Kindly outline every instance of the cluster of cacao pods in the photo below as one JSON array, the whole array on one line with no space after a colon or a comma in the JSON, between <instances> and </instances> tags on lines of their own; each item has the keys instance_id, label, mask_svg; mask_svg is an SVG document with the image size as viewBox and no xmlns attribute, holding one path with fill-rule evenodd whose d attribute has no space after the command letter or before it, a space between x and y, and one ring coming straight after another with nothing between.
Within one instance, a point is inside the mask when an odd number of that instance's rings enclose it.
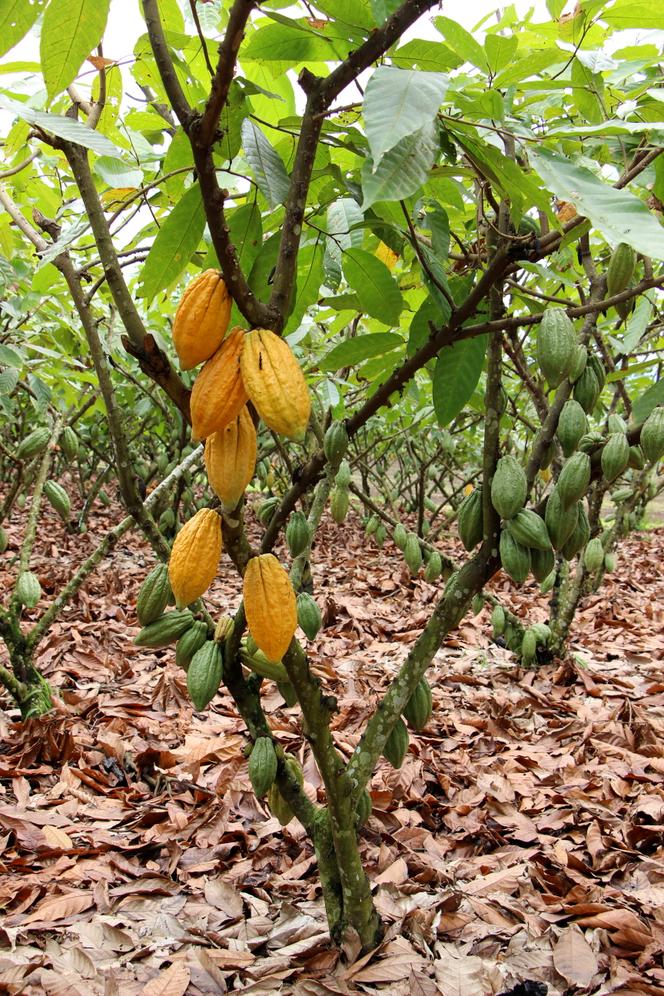
<instances>
[{"instance_id":1,"label":"cluster of cacao pods","mask_svg":"<svg viewBox=\"0 0 664 996\"><path fill-rule=\"evenodd\" d=\"M508 648L518 657L526 667L536 663L539 653L545 652L551 639L551 628L545 623L535 623L523 630L514 618L509 615L500 604L496 603L492 611L491 620L493 635L494 639L503 638Z\"/></svg>"}]
</instances>

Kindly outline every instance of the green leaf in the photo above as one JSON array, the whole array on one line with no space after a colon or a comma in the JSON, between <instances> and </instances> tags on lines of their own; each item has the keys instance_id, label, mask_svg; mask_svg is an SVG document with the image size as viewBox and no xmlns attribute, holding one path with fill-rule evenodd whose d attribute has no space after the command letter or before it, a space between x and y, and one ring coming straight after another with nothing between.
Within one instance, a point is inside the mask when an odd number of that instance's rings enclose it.
<instances>
[{"instance_id":1,"label":"green leaf","mask_svg":"<svg viewBox=\"0 0 664 996\"><path fill-rule=\"evenodd\" d=\"M0 395L5 394L9 395L15 388L18 382L19 375L19 371L12 366L0 371Z\"/></svg>"},{"instance_id":2,"label":"green leaf","mask_svg":"<svg viewBox=\"0 0 664 996\"><path fill-rule=\"evenodd\" d=\"M326 241L324 266L327 277L333 282L329 285L337 287L341 277L341 268L342 252L354 246L361 246L363 239L363 232L359 229L352 226L359 226L363 221L363 213L354 198L341 198L330 205L327 211L326 229L328 234Z\"/></svg>"},{"instance_id":3,"label":"green leaf","mask_svg":"<svg viewBox=\"0 0 664 996\"><path fill-rule=\"evenodd\" d=\"M434 17L434 23L437 29L444 37L452 49L456 52L467 62L485 71L487 67L487 57L482 47L465 28L455 21L443 16Z\"/></svg>"},{"instance_id":4,"label":"green leaf","mask_svg":"<svg viewBox=\"0 0 664 996\"><path fill-rule=\"evenodd\" d=\"M646 295L639 302L626 324L625 330L621 342L612 337L612 341L618 353L627 356L634 351L646 330L651 319L653 309L653 305Z\"/></svg>"},{"instance_id":5,"label":"green leaf","mask_svg":"<svg viewBox=\"0 0 664 996\"><path fill-rule=\"evenodd\" d=\"M633 419L636 424L642 423L657 405L664 404L664 379L661 379L645 391L636 401L633 406Z\"/></svg>"},{"instance_id":6,"label":"green leaf","mask_svg":"<svg viewBox=\"0 0 664 996\"><path fill-rule=\"evenodd\" d=\"M363 312L388 325L397 325L403 305L403 300L398 286L387 267L373 255L359 248L351 248L344 253L343 260L344 275L349 285L357 294Z\"/></svg>"},{"instance_id":7,"label":"green leaf","mask_svg":"<svg viewBox=\"0 0 664 996\"><path fill-rule=\"evenodd\" d=\"M122 153L120 149L98 132L75 120L55 114L37 111L0 93L0 106L9 111L28 123L36 125L46 132L71 142L88 148L102 156L109 156L115 159L121 157Z\"/></svg>"},{"instance_id":8,"label":"green leaf","mask_svg":"<svg viewBox=\"0 0 664 996\"><path fill-rule=\"evenodd\" d=\"M291 19L288 25L275 23L266 25L254 33L243 50L243 57L259 61L284 62L295 64L307 61L317 61L322 62L336 58L337 54L329 40L311 31L297 30L301 25Z\"/></svg>"},{"instance_id":9,"label":"green leaf","mask_svg":"<svg viewBox=\"0 0 664 996\"><path fill-rule=\"evenodd\" d=\"M661 5L658 0L618 0L613 6L601 14L603 20L612 27L622 30L629 28L634 28L642 31L648 29L662 29L662 14Z\"/></svg>"},{"instance_id":10,"label":"green leaf","mask_svg":"<svg viewBox=\"0 0 664 996\"><path fill-rule=\"evenodd\" d=\"M323 280L323 246L322 241L302 247L298 255L298 264L293 306L285 330L286 334L298 328L307 309L317 301L321 284Z\"/></svg>"},{"instance_id":11,"label":"green leaf","mask_svg":"<svg viewBox=\"0 0 664 996\"><path fill-rule=\"evenodd\" d=\"M375 166L379 164L382 157L400 141L434 120L448 87L448 78L443 74L400 69L390 66L382 66L375 70L366 86L363 108L366 133Z\"/></svg>"},{"instance_id":12,"label":"green leaf","mask_svg":"<svg viewBox=\"0 0 664 996\"><path fill-rule=\"evenodd\" d=\"M377 332L351 338L335 346L322 360L320 366L321 370L325 372L335 371L345 367L349 367L368 359L391 351L404 344L401 336L395 333L387 332Z\"/></svg>"},{"instance_id":13,"label":"green leaf","mask_svg":"<svg viewBox=\"0 0 664 996\"><path fill-rule=\"evenodd\" d=\"M380 26L398 9L401 4L401 0L371 0L371 8L376 24Z\"/></svg>"},{"instance_id":14,"label":"green leaf","mask_svg":"<svg viewBox=\"0 0 664 996\"><path fill-rule=\"evenodd\" d=\"M437 420L441 426L446 426L457 416L471 397L478 383L482 370L488 340L488 336L479 336L474 338L458 341L451 346L443 348L437 359L433 377L432 397Z\"/></svg>"},{"instance_id":15,"label":"green leaf","mask_svg":"<svg viewBox=\"0 0 664 996\"><path fill-rule=\"evenodd\" d=\"M529 153L531 163L542 178L546 187L559 198L571 202L580 214L589 218L594 227L598 229L613 246L625 241L638 252L659 260L664 260L664 229L642 201L625 189L618 190L600 180L586 168L576 165L567 157L555 152L541 149Z\"/></svg>"},{"instance_id":16,"label":"green leaf","mask_svg":"<svg viewBox=\"0 0 664 996\"><path fill-rule=\"evenodd\" d=\"M3 0L0 4L0 56L4 55L20 41L28 32L40 14L40 5L35 2L31 3L30 0Z\"/></svg>"},{"instance_id":17,"label":"green leaf","mask_svg":"<svg viewBox=\"0 0 664 996\"><path fill-rule=\"evenodd\" d=\"M426 181L439 149L436 126L434 121L430 121L416 132L403 138L383 156L375 170L371 158L366 158L362 173L363 211L378 201L400 200L414 194Z\"/></svg>"},{"instance_id":18,"label":"green leaf","mask_svg":"<svg viewBox=\"0 0 664 996\"><path fill-rule=\"evenodd\" d=\"M123 161L115 158L103 156L97 159L94 164L94 170L110 188L137 188L141 186L143 178L142 171L132 167Z\"/></svg>"},{"instance_id":19,"label":"green leaf","mask_svg":"<svg viewBox=\"0 0 664 996\"><path fill-rule=\"evenodd\" d=\"M149 300L175 280L188 264L193 253L199 245L205 226L205 215L199 186L196 184L189 188L171 211L158 233L143 266L141 273L140 295Z\"/></svg>"},{"instance_id":20,"label":"green leaf","mask_svg":"<svg viewBox=\"0 0 664 996\"><path fill-rule=\"evenodd\" d=\"M262 241L262 226L260 210L256 203L252 203L240 207L228 213L228 225L231 241L235 245L241 268L245 274L250 272L253 263L261 249Z\"/></svg>"},{"instance_id":21,"label":"green leaf","mask_svg":"<svg viewBox=\"0 0 664 996\"><path fill-rule=\"evenodd\" d=\"M514 35L508 36L491 34L486 36L484 47L486 54L486 60L493 75L512 63L518 47L518 40Z\"/></svg>"},{"instance_id":22,"label":"green leaf","mask_svg":"<svg viewBox=\"0 0 664 996\"><path fill-rule=\"evenodd\" d=\"M263 133L252 120L246 118L242 124L242 142L248 160L252 168L258 186L272 208L284 203L288 194L289 186L289 178L284 164Z\"/></svg>"},{"instance_id":23,"label":"green leaf","mask_svg":"<svg viewBox=\"0 0 664 996\"><path fill-rule=\"evenodd\" d=\"M91 54L102 38L107 20L110 0L50 0L44 14L40 42L40 59L48 94L50 99L65 90L77 75L85 59Z\"/></svg>"}]
</instances>

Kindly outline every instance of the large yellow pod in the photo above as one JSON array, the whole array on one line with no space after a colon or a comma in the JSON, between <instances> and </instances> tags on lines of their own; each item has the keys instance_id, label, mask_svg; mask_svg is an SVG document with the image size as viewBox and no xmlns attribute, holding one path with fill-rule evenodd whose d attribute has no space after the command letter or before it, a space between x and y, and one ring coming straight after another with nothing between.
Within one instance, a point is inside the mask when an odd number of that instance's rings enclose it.
<instances>
[{"instance_id":1,"label":"large yellow pod","mask_svg":"<svg viewBox=\"0 0 664 996\"><path fill-rule=\"evenodd\" d=\"M172 332L174 346L177 352L182 370L189 370L210 358L220 346L227 331L231 312L232 300L221 274L217 270L208 269L197 276L190 282L185 290L175 315Z\"/></svg>"},{"instance_id":2,"label":"large yellow pod","mask_svg":"<svg viewBox=\"0 0 664 996\"><path fill-rule=\"evenodd\" d=\"M309 419L311 406L309 392L299 364L287 343L273 332L265 329L254 329L246 335L241 357L242 378L249 396L258 413L269 428L287 437L299 440L304 438Z\"/></svg>"},{"instance_id":3,"label":"large yellow pod","mask_svg":"<svg viewBox=\"0 0 664 996\"><path fill-rule=\"evenodd\" d=\"M242 353L245 336L244 329L234 328L224 340L218 350L204 365L195 381L191 396L191 410L192 436L194 440L202 440L214 433L224 429L239 413L248 400L240 369L240 357Z\"/></svg>"},{"instance_id":4,"label":"large yellow pod","mask_svg":"<svg viewBox=\"0 0 664 996\"><path fill-rule=\"evenodd\" d=\"M239 502L254 474L256 461L257 445L256 432L249 412L245 404L237 416L223 429L216 432L207 438L204 458L210 484L225 509L233 509Z\"/></svg>"},{"instance_id":5,"label":"large yellow pod","mask_svg":"<svg viewBox=\"0 0 664 996\"><path fill-rule=\"evenodd\" d=\"M246 569L243 582L244 607L250 633L258 646L271 662L280 661L293 639L297 625L296 597L287 572L272 554L264 554L250 560Z\"/></svg>"},{"instance_id":6,"label":"large yellow pod","mask_svg":"<svg viewBox=\"0 0 664 996\"><path fill-rule=\"evenodd\" d=\"M201 509L184 525L175 538L171 552L168 571L170 584L176 600L176 606L179 610L190 604L203 595L215 578L222 549L221 519L213 509Z\"/></svg>"}]
</instances>

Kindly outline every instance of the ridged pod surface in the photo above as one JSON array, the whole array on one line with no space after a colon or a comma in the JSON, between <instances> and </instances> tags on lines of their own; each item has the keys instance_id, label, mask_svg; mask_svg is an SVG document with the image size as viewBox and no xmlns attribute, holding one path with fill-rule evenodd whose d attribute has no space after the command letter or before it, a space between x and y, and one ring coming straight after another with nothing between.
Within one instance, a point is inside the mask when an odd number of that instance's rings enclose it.
<instances>
[{"instance_id":1,"label":"ridged pod surface","mask_svg":"<svg viewBox=\"0 0 664 996\"><path fill-rule=\"evenodd\" d=\"M591 473L591 463L590 458L586 453L577 452L565 462L559 476L556 487L563 508L569 508L584 496L589 486Z\"/></svg>"},{"instance_id":2,"label":"ridged pod surface","mask_svg":"<svg viewBox=\"0 0 664 996\"><path fill-rule=\"evenodd\" d=\"M483 539L483 506L482 489L477 488L465 496L459 506L457 520L459 535L466 550L471 551Z\"/></svg>"},{"instance_id":3,"label":"ridged pod surface","mask_svg":"<svg viewBox=\"0 0 664 996\"><path fill-rule=\"evenodd\" d=\"M660 406L653 409L643 425L640 436L640 445L646 460L650 463L657 463L664 455L664 407Z\"/></svg>"},{"instance_id":4,"label":"ridged pod surface","mask_svg":"<svg viewBox=\"0 0 664 996\"><path fill-rule=\"evenodd\" d=\"M318 633L322 624L322 617L320 609L314 598L308 592L301 592L297 597L297 614L298 624L309 640L314 640Z\"/></svg>"},{"instance_id":5,"label":"ridged pod surface","mask_svg":"<svg viewBox=\"0 0 664 996\"><path fill-rule=\"evenodd\" d=\"M596 376L591 366L588 364L574 384L573 394L574 398L581 406L587 414L591 414L597 401L600 391L600 387Z\"/></svg>"},{"instance_id":6,"label":"ridged pod surface","mask_svg":"<svg viewBox=\"0 0 664 996\"><path fill-rule=\"evenodd\" d=\"M578 512L576 523L574 530L562 548L563 557L567 560L571 560L588 542L590 538L590 527L585 507L583 503L579 502L577 506Z\"/></svg>"},{"instance_id":7,"label":"ridged pod surface","mask_svg":"<svg viewBox=\"0 0 664 996\"><path fill-rule=\"evenodd\" d=\"M416 687L403 712L403 716L410 727L417 731L423 730L426 726L431 716L432 710L432 695L430 686L426 680L422 679Z\"/></svg>"},{"instance_id":8,"label":"ridged pod surface","mask_svg":"<svg viewBox=\"0 0 664 996\"><path fill-rule=\"evenodd\" d=\"M178 640L176 647L176 664L186 670L189 666L194 655L207 641L208 631L207 623L200 621L195 621L190 627Z\"/></svg>"},{"instance_id":9,"label":"ridged pod surface","mask_svg":"<svg viewBox=\"0 0 664 996\"><path fill-rule=\"evenodd\" d=\"M403 552L404 558L412 576L417 575L422 565L423 560L420 542L417 534L409 531Z\"/></svg>"},{"instance_id":10,"label":"ridged pod surface","mask_svg":"<svg viewBox=\"0 0 664 996\"><path fill-rule=\"evenodd\" d=\"M552 570L555 562L554 554L550 544L548 549L544 550L533 548L530 549L531 557L531 571L538 582L543 582Z\"/></svg>"},{"instance_id":11,"label":"ridged pod surface","mask_svg":"<svg viewBox=\"0 0 664 996\"><path fill-rule=\"evenodd\" d=\"M586 546L584 553L584 567L591 573L595 573L604 565L604 550L600 537L595 537L590 540Z\"/></svg>"},{"instance_id":12,"label":"ridged pod surface","mask_svg":"<svg viewBox=\"0 0 664 996\"><path fill-rule=\"evenodd\" d=\"M548 498L545 513L545 522L554 550L560 550L563 546L575 528L577 519L576 504L570 511L563 506L558 490L554 488Z\"/></svg>"},{"instance_id":13,"label":"ridged pod surface","mask_svg":"<svg viewBox=\"0 0 664 996\"><path fill-rule=\"evenodd\" d=\"M167 612L156 620L143 628L135 638L134 643L139 646L148 647L154 649L161 649L177 641L190 627L194 621L191 612L186 610Z\"/></svg>"},{"instance_id":14,"label":"ridged pod surface","mask_svg":"<svg viewBox=\"0 0 664 996\"><path fill-rule=\"evenodd\" d=\"M168 569L166 564L158 564L146 577L139 591L136 604L137 616L141 626L146 626L155 621L162 615L172 595L171 589L168 577Z\"/></svg>"},{"instance_id":15,"label":"ridged pod surface","mask_svg":"<svg viewBox=\"0 0 664 996\"><path fill-rule=\"evenodd\" d=\"M71 511L70 499L65 489L57 481L49 480L45 482L43 490L44 495L63 521L68 523Z\"/></svg>"},{"instance_id":16,"label":"ridged pod surface","mask_svg":"<svg viewBox=\"0 0 664 996\"><path fill-rule=\"evenodd\" d=\"M237 416L231 420L225 428L217 431L207 438L205 446L204 459L210 485L227 510L235 508L243 495L254 474L256 464L257 442L255 427L245 404Z\"/></svg>"},{"instance_id":17,"label":"ridged pod surface","mask_svg":"<svg viewBox=\"0 0 664 996\"><path fill-rule=\"evenodd\" d=\"M249 560L243 580L244 605L249 630L256 643L270 661L280 661L291 642L297 626L297 615L296 596L287 573L273 554L264 554Z\"/></svg>"},{"instance_id":18,"label":"ridged pod surface","mask_svg":"<svg viewBox=\"0 0 664 996\"><path fill-rule=\"evenodd\" d=\"M231 312L232 300L221 275L217 270L208 269L197 276L189 283L183 294L174 319L172 333L174 345L179 358L181 370L189 370L209 359L220 346L227 330Z\"/></svg>"},{"instance_id":19,"label":"ridged pod surface","mask_svg":"<svg viewBox=\"0 0 664 996\"><path fill-rule=\"evenodd\" d=\"M518 543L529 548L545 551L551 549L551 543L544 520L535 512L530 509L522 508L507 524L507 528Z\"/></svg>"},{"instance_id":20,"label":"ridged pod surface","mask_svg":"<svg viewBox=\"0 0 664 996\"><path fill-rule=\"evenodd\" d=\"M633 277L637 259L635 250L629 245L621 242L612 253L607 272L607 295L611 297L627 289Z\"/></svg>"},{"instance_id":21,"label":"ridged pod surface","mask_svg":"<svg viewBox=\"0 0 664 996\"><path fill-rule=\"evenodd\" d=\"M577 338L573 324L563 308L549 308L544 311L537 335L537 354L539 367L550 386L555 389L570 372L576 357Z\"/></svg>"},{"instance_id":22,"label":"ridged pod surface","mask_svg":"<svg viewBox=\"0 0 664 996\"><path fill-rule=\"evenodd\" d=\"M497 463L495 473L491 485L491 498L494 508L502 518L507 520L511 518L524 506L528 488L526 474L518 460L509 454L500 458Z\"/></svg>"},{"instance_id":23,"label":"ridged pod surface","mask_svg":"<svg viewBox=\"0 0 664 996\"><path fill-rule=\"evenodd\" d=\"M586 414L579 402L570 398L564 405L560 414L556 433L565 457L569 457L577 449L580 439L588 430L588 424Z\"/></svg>"},{"instance_id":24,"label":"ridged pod surface","mask_svg":"<svg viewBox=\"0 0 664 996\"><path fill-rule=\"evenodd\" d=\"M333 520L338 524L343 524L348 513L349 501L349 492L346 487L334 486L330 494L330 509Z\"/></svg>"},{"instance_id":25,"label":"ridged pod surface","mask_svg":"<svg viewBox=\"0 0 664 996\"><path fill-rule=\"evenodd\" d=\"M501 562L504 570L516 583L520 584L524 583L530 570L531 560L529 548L517 542L507 530L503 530L500 535L499 550Z\"/></svg>"},{"instance_id":26,"label":"ridged pod surface","mask_svg":"<svg viewBox=\"0 0 664 996\"><path fill-rule=\"evenodd\" d=\"M254 744L249 760L248 769L251 783L256 796L260 798L267 794L274 782L277 772L278 762L272 739L268 737L258 737Z\"/></svg>"},{"instance_id":27,"label":"ridged pod surface","mask_svg":"<svg viewBox=\"0 0 664 996\"><path fill-rule=\"evenodd\" d=\"M403 720L399 716L383 748L383 755L388 761L393 768L397 769L401 767L409 745L409 736L407 728Z\"/></svg>"},{"instance_id":28,"label":"ridged pod surface","mask_svg":"<svg viewBox=\"0 0 664 996\"><path fill-rule=\"evenodd\" d=\"M601 465L604 478L610 482L617 478L627 468L629 461L629 443L626 436L623 432L610 432L601 454Z\"/></svg>"},{"instance_id":29,"label":"ridged pod surface","mask_svg":"<svg viewBox=\"0 0 664 996\"><path fill-rule=\"evenodd\" d=\"M48 443L51 435L50 430L45 427L38 427L28 434L20 443L15 454L17 459L27 459L42 451Z\"/></svg>"},{"instance_id":30,"label":"ridged pod surface","mask_svg":"<svg viewBox=\"0 0 664 996\"><path fill-rule=\"evenodd\" d=\"M182 528L175 538L169 563L169 578L177 608L182 608L197 600L208 588L215 577L222 550L221 520L215 511L205 508L199 510Z\"/></svg>"},{"instance_id":31,"label":"ridged pod surface","mask_svg":"<svg viewBox=\"0 0 664 996\"><path fill-rule=\"evenodd\" d=\"M191 409L192 437L195 441L206 439L210 435L223 429L238 415L249 398L243 382L240 367L240 358L243 351L245 331L236 327L228 334L212 357L204 364L193 385L190 405Z\"/></svg>"},{"instance_id":32,"label":"ridged pod surface","mask_svg":"<svg viewBox=\"0 0 664 996\"><path fill-rule=\"evenodd\" d=\"M42 593L40 582L35 574L30 571L24 571L19 576L16 586L16 595L21 604L30 609L34 608L38 603Z\"/></svg>"},{"instance_id":33,"label":"ridged pod surface","mask_svg":"<svg viewBox=\"0 0 664 996\"><path fill-rule=\"evenodd\" d=\"M206 707L216 694L223 677L223 657L219 645L213 641L206 641L194 654L189 665L187 673L187 684L189 695L196 709L200 711Z\"/></svg>"},{"instance_id":34,"label":"ridged pod surface","mask_svg":"<svg viewBox=\"0 0 664 996\"><path fill-rule=\"evenodd\" d=\"M304 438L310 415L310 396L301 368L288 344L273 332L265 329L255 329L247 334L241 356L242 377L248 394L258 413L269 428L289 438L300 440Z\"/></svg>"}]
</instances>

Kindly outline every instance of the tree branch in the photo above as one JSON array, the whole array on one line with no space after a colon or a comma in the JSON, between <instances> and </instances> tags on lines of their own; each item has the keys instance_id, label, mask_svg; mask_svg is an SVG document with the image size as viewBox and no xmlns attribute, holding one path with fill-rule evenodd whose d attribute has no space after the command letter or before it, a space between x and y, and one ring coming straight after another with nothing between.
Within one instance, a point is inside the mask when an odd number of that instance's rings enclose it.
<instances>
[{"instance_id":1,"label":"tree branch","mask_svg":"<svg viewBox=\"0 0 664 996\"><path fill-rule=\"evenodd\" d=\"M235 0L229 14L229 18L224 38L218 49L219 58L216 71L213 78L210 93L203 115L195 125L195 141L204 147L211 147L214 143L220 116L225 105L233 78L239 48L243 38L246 24L252 10L256 5L255 0Z\"/></svg>"},{"instance_id":2,"label":"tree branch","mask_svg":"<svg viewBox=\"0 0 664 996\"><path fill-rule=\"evenodd\" d=\"M186 132L192 117L192 110L185 96L179 81L169 52L160 17L157 0L141 0L148 34L158 70L171 105Z\"/></svg>"}]
</instances>

